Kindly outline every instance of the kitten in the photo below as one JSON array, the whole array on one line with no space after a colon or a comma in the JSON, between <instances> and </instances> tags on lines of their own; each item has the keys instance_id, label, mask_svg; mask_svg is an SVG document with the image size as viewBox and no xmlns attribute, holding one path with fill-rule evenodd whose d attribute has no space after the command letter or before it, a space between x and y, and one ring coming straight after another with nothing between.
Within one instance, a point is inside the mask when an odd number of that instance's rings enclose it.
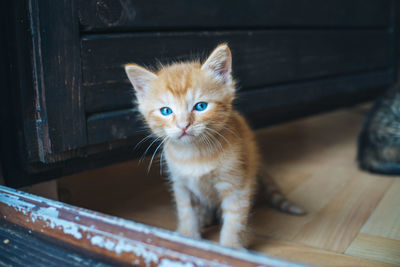
<instances>
[{"instance_id":1,"label":"kitten","mask_svg":"<svg viewBox=\"0 0 400 267\"><path fill-rule=\"evenodd\" d=\"M363 128L359 136L358 149L358 158L359 166L363 169L378 173L400 175L400 86L394 86L378 99L368 113L364 122Z\"/></svg>"},{"instance_id":2,"label":"kitten","mask_svg":"<svg viewBox=\"0 0 400 267\"><path fill-rule=\"evenodd\" d=\"M163 152L168 168L177 208L178 220L178 232L189 237L200 238L200 229L212 221L213 211L218 210L222 213L222 227L220 235L220 245L241 249L245 244L245 233L249 214L258 181L264 179L262 188L269 194L270 203L282 210L294 214L303 214L304 210L285 199L272 182L264 175L259 177L260 169L259 154L253 133L243 117L233 109L232 104L235 97L235 82L231 74L232 57L229 47L225 44L221 44L215 49L204 63L194 62L176 63L162 68L156 73L134 64L125 65L126 73L136 92L138 108L151 131L162 140Z\"/></svg>"}]
</instances>

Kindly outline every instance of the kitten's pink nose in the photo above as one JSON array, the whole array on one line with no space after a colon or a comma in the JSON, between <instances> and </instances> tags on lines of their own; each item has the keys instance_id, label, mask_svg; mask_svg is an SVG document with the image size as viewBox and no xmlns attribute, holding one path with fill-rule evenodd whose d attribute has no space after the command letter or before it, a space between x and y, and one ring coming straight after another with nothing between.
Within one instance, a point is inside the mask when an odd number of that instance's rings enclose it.
<instances>
[{"instance_id":1,"label":"kitten's pink nose","mask_svg":"<svg viewBox=\"0 0 400 267\"><path fill-rule=\"evenodd\" d=\"M177 122L177 127L179 128L184 132L187 130L190 125L190 123L188 122L179 122L178 124Z\"/></svg>"}]
</instances>

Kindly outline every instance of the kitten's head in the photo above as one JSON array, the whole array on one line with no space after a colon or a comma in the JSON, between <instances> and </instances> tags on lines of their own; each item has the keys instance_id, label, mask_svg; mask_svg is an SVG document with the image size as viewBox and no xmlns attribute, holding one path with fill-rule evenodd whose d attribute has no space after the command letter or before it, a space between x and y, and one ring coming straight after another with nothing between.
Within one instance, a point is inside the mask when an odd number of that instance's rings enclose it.
<instances>
[{"instance_id":1,"label":"kitten's head","mask_svg":"<svg viewBox=\"0 0 400 267\"><path fill-rule=\"evenodd\" d=\"M232 61L230 49L226 44L220 44L202 65L198 62L176 63L162 68L155 73L135 64L129 64L125 66L126 73L135 90L139 109L149 127L158 136L179 143L195 142L206 135L213 135L223 129L232 111L232 103L235 93L234 81L231 75L231 67Z\"/></svg>"}]
</instances>

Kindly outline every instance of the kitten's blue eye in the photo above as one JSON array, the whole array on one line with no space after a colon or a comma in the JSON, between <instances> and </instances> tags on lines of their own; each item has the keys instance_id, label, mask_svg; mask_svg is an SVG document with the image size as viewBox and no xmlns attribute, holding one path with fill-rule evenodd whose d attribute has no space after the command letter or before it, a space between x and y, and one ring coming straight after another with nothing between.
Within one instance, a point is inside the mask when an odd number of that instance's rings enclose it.
<instances>
[{"instance_id":1,"label":"kitten's blue eye","mask_svg":"<svg viewBox=\"0 0 400 267\"><path fill-rule=\"evenodd\" d=\"M208 104L209 103L203 102L198 102L194 107L195 110L199 111L203 111L207 108Z\"/></svg>"},{"instance_id":2,"label":"kitten's blue eye","mask_svg":"<svg viewBox=\"0 0 400 267\"><path fill-rule=\"evenodd\" d=\"M172 111L169 107L164 107L160 109L161 114L165 116L169 115L173 112Z\"/></svg>"}]
</instances>

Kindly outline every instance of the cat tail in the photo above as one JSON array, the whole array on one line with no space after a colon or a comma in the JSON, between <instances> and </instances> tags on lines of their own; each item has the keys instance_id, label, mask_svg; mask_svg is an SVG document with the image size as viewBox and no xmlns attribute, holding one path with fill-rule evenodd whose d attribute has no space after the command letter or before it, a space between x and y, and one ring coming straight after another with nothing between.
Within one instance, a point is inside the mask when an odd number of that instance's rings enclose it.
<instances>
[{"instance_id":1,"label":"cat tail","mask_svg":"<svg viewBox=\"0 0 400 267\"><path fill-rule=\"evenodd\" d=\"M259 176L259 184L260 182L259 190L261 191L259 195L259 201L266 202L272 207L282 212L294 215L304 215L307 213L305 209L294 203L289 200L281 191L278 186L274 181L272 177L265 172L262 172Z\"/></svg>"}]
</instances>

